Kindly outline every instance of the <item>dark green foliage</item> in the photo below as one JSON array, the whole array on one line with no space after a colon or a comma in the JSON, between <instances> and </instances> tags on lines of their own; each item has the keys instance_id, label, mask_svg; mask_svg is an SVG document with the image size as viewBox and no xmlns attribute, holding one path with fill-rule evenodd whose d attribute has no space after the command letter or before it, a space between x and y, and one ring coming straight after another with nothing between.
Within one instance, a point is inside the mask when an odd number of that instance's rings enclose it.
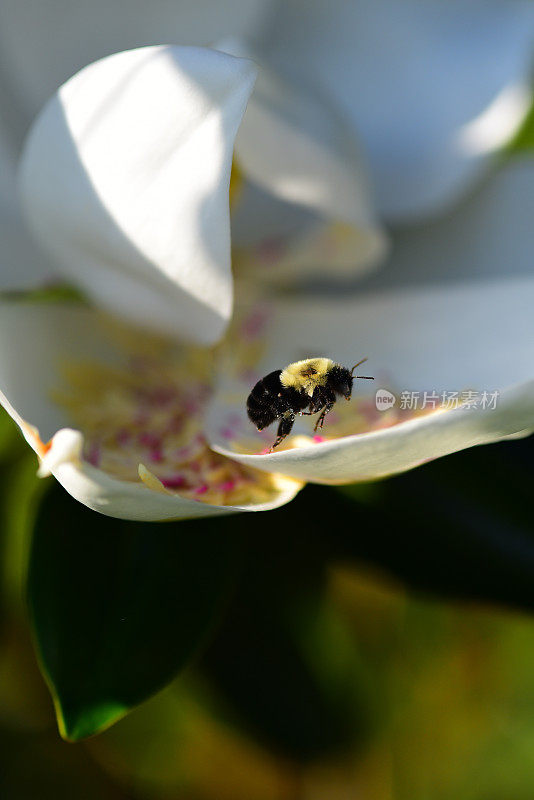
<instances>
[{"instance_id":1,"label":"dark green foliage","mask_svg":"<svg viewBox=\"0 0 534 800\"><path fill-rule=\"evenodd\" d=\"M177 524L140 524L120 521L95 514L72 499L57 485L44 500L36 521L29 574L29 597L37 644L44 672L54 694L62 735L75 741L103 729L167 683L185 664L202 641L227 592L235 564L237 541L230 533L221 538L215 526L191 536L192 531Z\"/></svg>"}]
</instances>

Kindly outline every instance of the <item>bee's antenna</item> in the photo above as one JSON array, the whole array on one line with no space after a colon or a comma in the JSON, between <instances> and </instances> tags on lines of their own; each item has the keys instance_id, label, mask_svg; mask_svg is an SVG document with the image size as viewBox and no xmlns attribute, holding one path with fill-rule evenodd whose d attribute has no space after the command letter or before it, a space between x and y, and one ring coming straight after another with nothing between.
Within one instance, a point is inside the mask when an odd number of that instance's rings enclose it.
<instances>
[{"instance_id":1,"label":"bee's antenna","mask_svg":"<svg viewBox=\"0 0 534 800\"><path fill-rule=\"evenodd\" d=\"M366 361L367 361L367 357L366 357L362 359L356 364L355 364L351 370L351 374L353 374L355 369L359 366Z\"/></svg>"},{"instance_id":2,"label":"bee's antenna","mask_svg":"<svg viewBox=\"0 0 534 800\"><path fill-rule=\"evenodd\" d=\"M366 361L367 361L367 357L362 359L355 365L354 366L351 371L351 375L353 375L354 370L359 366ZM374 377L368 376L353 376L356 378L371 380L374 380Z\"/></svg>"},{"instance_id":3,"label":"bee's antenna","mask_svg":"<svg viewBox=\"0 0 534 800\"><path fill-rule=\"evenodd\" d=\"M363 358L355 365L354 366L351 371L351 375L352 375L355 369L367 360L367 358ZM368 376L353 376L356 378L371 380L374 380L374 377Z\"/></svg>"}]
</instances>

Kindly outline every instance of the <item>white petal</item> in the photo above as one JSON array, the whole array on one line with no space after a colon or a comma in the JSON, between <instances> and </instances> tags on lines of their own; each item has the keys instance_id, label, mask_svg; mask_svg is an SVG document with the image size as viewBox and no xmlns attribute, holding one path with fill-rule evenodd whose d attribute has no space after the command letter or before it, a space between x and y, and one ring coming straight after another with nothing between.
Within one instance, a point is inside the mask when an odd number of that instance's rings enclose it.
<instances>
[{"instance_id":1,"label":"white petal","mask_svg":"<svg viewBox=\"0 0 534 800\"><path fill-rule=\"evenodd\" d=\"M411 469L428 461L473 446L497 441L517 434L526 435L534 431L534 380L500 394L497 410L466 410L459 408L393 426L379 431L344 437L334 440L265 455L232 455L235 459L248 466L289 475L299 479L328 484L338 484L374 480ZM225 455L232 452L220 445L213 448Z\"/></svg>"},{"instance_id":2,"label":"white petal","mask_svg":"<svg viewBox=\"0 0 534 800\"><path fill-rule=\"evenodd\" d=\"M16 150L14 125L9 113L3 113L0 122L0 290L7 290L27 288L51 276L52 271L49 265L44 265L42 256L29 235L20 213L16 184ZM0 82L0 105L4 111L7 104L4 100Z\"/></svg>"},{"instance_id":3,"label":"white petal","mask_svg":"<svg viewBox=\"0 0 534 800\"><path fill-rule=\"evenodd\" d=\"M384 247L383 237L376 223L364 164L355 135L344 121L325 99L316 97L280 78L266 66L260 65L257 81L236 139L236 159L248 178L280 199L311 208L328 219L356 227L362 247L354 247L352 262L377 260L382 256ZM241 43L234 39L217 43L217 48L238 56L253 57Z\"/></svg>"},{"instance_id":4,"label":"white petal","mask_svg":"<svg viewBox=\"0 0 534 800\"><path fill-rule=\"evenodd\" d=\"M0 305L0 389L4 395L3 405L9 401L8 412L22 429L31 446L39 452L40 446L35 436L35 429L39 430L41 442L46 442L61 428L69 426L70 421L64 409L54 401L54 395L62 386L64 379L62 373L66 365L79 360L103 360L107 363L112 363L115 355L109 341L104 337L97 322L98 316L95 312L80 305L2 301ZM24 428L24 420L28 420L32 427L28 432Z\"/></svg>"},{"instance_id":5,"label":"white petal","mask_svg":"<svg viewBox=\"0 0 534 800\"><path fill-rule=\"evenodd\" d=\"M12 135L11 127L8 120L1 119L0 122L0 203L7 206L16 205L16 153Z\"/></svg>"},{"instance_id":6,"label":"white petal","mask_svg":"<svg viewBox=\"0 0 534 800\"><path fill-rule=\"evenodd\" d=\"M267 48L275 64L302 79L315 82L332 96L352 121L369 153L380 210L391 218L409 218L439 211L464 191L488 163L488 157L509 141L525 116L531 100L530 75L532 48L534 40L534 6L524 0L479 1L443 0L367 0L353 4L344 0L288 0L277 18L277 25Z\"/></svg>"},{"instance_id":7,"label":"white petal","mask_svg":"<svg viewBox=\"0 0 534 800\"><path fill-rule=\"evenodd\" d=\"M218 516L239 512L268 511L290 502L302 487L302 483L280 476L277 480L279 491L277 498L271 502L251 505L223 506L210 505L165 491L157 491L142 484L119 480L81 460L83 438L81 432L71 429L63 429L58 431L49 443L49 448L42 459L39 473L41 477L52 474L72 497L93 510L115 518L138 521L166 521ZM0 401L9 412L9 404L0 392ZM36 438L33 446L39 456L41 448ZM27 435L28 424L22 420L22 430ZM15 414L15 421L20 422Z\"/></svg>"},{"instance_id":8,"label":"white petal","mask_svg":"<svg viewBox=\"0 0 534 800\"><path fill-rule=\"evenodd\" d=\"M388 249L386 238L380 228L362 228L342 222L322 219L318 214L299 206L278 200L252 184L245 182L240 191L237 202L232 206L232 243L233 265L239 271L243 270L250 278L264 282L273 281L277 286L318 277L327 280L333 277L347 279L359 277L375 270L381 265L376 261L380 252L384 257Z\"/></svg>"},{"instance_id":9,"label":"white petal","mask_svg":"<svg viewBox=\"0 0 534 800\"><path fill-rule=\"evenodd\" d=\"M253 247L234 247L234 263L245 267L249 275L256 279L274 280L278 284L288 283L309 278L320 278L327 281L331 278L344 277L355 278L373 272L378 265L378 261L387 251L386 241L379 229L366 229L341 222L324 222L313 220L302 228L289 234L261 238Z\"/></svg>"},{"instance_id":10,"label":"white petal","mask_svg":"<svg viewBox=\"0 0 534 800\"><path fill-rule=\"evenodd\" d=\"M497 171L487 176L477 189L455 206L453 210L437 219L423 224L401 227L391 232L391 256L381 269L358 285L359 292L427 285L440 285L466 279L502 278L517 275L533 276L534 272L532 254L534 247L534 235L532 221L534 217L534 156L526 155L511 159Z\"/></svg>"},{"instance_id":11,"label":"white petal","mask_svg":"<svg viewBox=\"0 0 534 800\"><path fill-rule=\"evenodd\" d=\"M366 355L365 373L377 377L373 384L357 380L353 396L367 395L371 401L377 388L389 388L398 396L403 391L433 392L498 391L500 395L495 410L464 409L442 412L380 430L266 455L237 455L222 434L221 422L229 412L240 415L242 432L250 437L254 430L243 409L250 384L229 397L223 391L211 410L210 442L219 453L230 454L241 463L313 481L332 483L372 479L410 468L423 461L474 445L534 430L534 317L531 310L534 302L534 277L489 282L454 284L441 289L394 292L352 300L278 304L267 325L268 347L258 366L258 377L299 358L324 354L349 367ZM311 435L312 425L306 417L295 426L295 432ZM258 436L258 452L264 445ZM328 417L324 430L328 437Z\"/></svg>"},{"instance_id":12,"label":"white petal","mask_svg":"<svg viewBox=\"0 0 534 800\"><path fill-rule=\"evenodd\" d=\"M21 182L23 201L31 228L66 276L81 285L99 304L141 323L203 342L215 341L222 333L232 311L228 198L228 188L234 137L255 77L252 63L209 50L160 46L119 53L89 66L65 84L44 109L33 126L22 161Z\"/></svg>"},{"instance_id":13,"label":"white petal","mask_svg":"<svg viewBox=\"0 0 534 800\"><path fill-rule=\"evenodd\" d=\"M117 357L98 316L92 310L77 306L4 303L0 310L0 403L19 426L23 434L40 459L39 475L53 474L71 495L90 508L113 517L135 520L165 520L212 516L236 512L269 510L289 502L301 488L301 483L280 476L276 478L277 496L270 502L248 505L214 506L163 490L159 491L148 488L141 481L137 483L118 479L82 460L83 437L80 431L65 426L69 421L64 410L52 399L61 387L61 373L63 368L74 360L81 359L91 363L97 360L113 364Z\"/></svg>"},{"instance_id":14,"label":"white petal","mask_svg":"<svg viewBox=\"0 0 534 800\"><path fill-rule=\"evenodd\" d=\"M4 0L0 7L0 45L3 75L0 80L29 121L57 88L82 67L112 53L147 45L155 45L164 42L187 45L207 45L225 35L253 36L270 10L271 0L182 0L102 0L73 3L69 0L47 0L45 5L39 0ZM61 44L54 47L59 37Z\"/></svg>"},{"instance_id":15,"label":"white petal","mask_svg":"<svg viewBox=\"0 0 534 800\"><path fill-rule=\"evenodd\" d=\"M53 281L56 276L54 268L37 246L31 237L16 205L7 202L3 204L0 198L0 291L28 289L46 283Z\"/></svg>"},{"instance_id":16,"label":"white petal","mask_svg":"<svg viewBox=\"0 0 534 800\"><path fill-rule=\"evenodd\" d=\"M284 255L277 259L277 275L290 275L309 272L360 271L377 263L385 253L385 238L375 219L365 168L355 135L328 102L290 84L262 65L242 123L236 138L235 157L247 178L275 197L313 210L329 222L320 224L320 230L304 233L284 246ZM251 57L243 44L234 39L217 42L217 49L239 56ZM328 236L331 224L344 231L344 248L320 246Z\"/></svg>"},{"instance_id":17,"label":"white petal","mask_svg":"<svg viewBox=\"0 0 534 800\"><path fill-rule=\"evenodd\" d=\"M180 520L224 515L244 511L265 511L274 509L292 500L301 488L301 484L291 479L279 478L279 494L274 502L245 506L216 506L179 496L170 492L152 490L141 483L134 483L118 480L76 458L75 453L71 450L65 458L54 466L52 473L68 492L77 500L92 509L105 515L122 519L142 521L157 521ZM79 432L62 430L58 432L52 441L52 450L57 438L61 447L67 437L80 436Z\"/></svg>"}]
</instances>

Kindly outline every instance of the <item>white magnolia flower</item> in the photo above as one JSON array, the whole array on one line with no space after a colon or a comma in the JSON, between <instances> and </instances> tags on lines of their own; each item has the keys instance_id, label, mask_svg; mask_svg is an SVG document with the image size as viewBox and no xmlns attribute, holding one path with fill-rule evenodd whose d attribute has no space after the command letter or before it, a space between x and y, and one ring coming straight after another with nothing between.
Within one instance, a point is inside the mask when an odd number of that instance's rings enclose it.
<instances>
[{"instance_id":1,"label":"white magnolia flower","mask_svg":"<svg viewBox=\"0 0 534 800\"><path fill-rule=\"evenodd\" d=\"M331 271L365 271L378 263L385 253L385 236L376 222L363 163L355 134L332 108L325 114L324 102L263 69L236 146L236 168L245 172L247 179L279 198L308 209L295 215L283 207L283 227L266 225L265 212L251 216L262 219L262 226L255 231L249 213L240 225L241 213L235 221L237 234L243 226L246 232L242 247L234 252L234 263L239 262L244 273L252 262L266 279L287 280L300 272L323 271L326 258ZM25 238L14 199L14 155L20 146L21 132L53 88L83 64L84 52L93 54L89 61L112 50L112 42L145 44L166 39L174 29L177 42L218 41L217 49L243 51L236 36L254 38L268 17L270 2L243 4L242 0L226 0L213 9L213 0L206 0L194 10L162 1L151 8L149 21L143 7L138 14L130 7L126 15L127 25L117 22L122 15L121 0L114 0L102 14L116 21L107 27L106 36L93 38L81 9L69 16L61 0L56 0L47 10L44 31L62 16L68 18L76 43L81 39L77 25L84 28L80 46L62 48L59 58L48 59L50 48L42 44L49 41L43 31L19 69L18 58L22 49L13 54L15 76L7 66L0 78L5 85L10 112L0 125L0 228L11 267L5 265L0 273L0 286L15 289L54 279L57 266L54 260L45 265ZM5 7L5 31L10 31L10 41L18 36L27 44L32 41L35 25L26 37L19 5ZM249 194L240 205L240 212L252 209ZM284 149L271 146L282 137ZM38 259L41 263L38 270L33 266Z\"/></svg>"},{"instance_id":2,"label":"white magnolia flower","mask_svg":"<svg viewBox=\"0 0 534 800\"><path fill-rule=\"evenodd\" d=\"M34 233L61 273L69 275L101 306L136 321L136 329L127 329L82 306L4 303L0 317L3 348L1 372L2 402L41 459L41 474L53 473L74 497L107 514L134 519L164 519L224 513L230 504L214 502L219 497L251 510L274 507L292 497L301 485L291 480L257 474L210 453L202 432L202 413L209 376L209 350L179 343L186 341L207 344L219 339L230 317L232 305L228 188L235 135L256 75L251 62L200 48L152 47L121 53L90 66L65 84L45 107L31 130L20 169L24 210ZM174 471L158 480L141 459L165 469L170 454ZM156 444L156 433L167 434L164 444ZM65 426L79 421L81 432ZM19 342L18 355L7 343ZM159 338L146 329L158 329Z\"/></svg>"},{"instance_id":3,"label":"white magnolia flower","mask_svg":"<svg viewBox=\"0 0 534 800\"><path fill-rule=\"evenodd\" d=\"M272 64L285 80L281 91L279 81L267 79L260 91L266 100L249 115L249 125L271 142L270 127L285 134L286 158L278 163L298 167L295 152L312 154L314 139L339 139L335 126L321 124L307 101L297 103L286 82L290 76L300 88L310 86L313 95L320 89L353 126L352 138L344 130L339 155L354 149L354 139L362 139L382 214L391 219L416 219L447 207L492 163L493 157L515 134L529 106L534 13L530 0L358 0L350 3L343 0L200 0L193 4L180 0L153 0L150 6L137 0L94 0L89 4L49 0L45 7L37 0L6 0L0 10L0 100L3 110L0 125L0 236L12 267L3 266L0 276L1 286L16 289L53 274L53 263L44 274L31 268L38 257L24 237L14 198L14 164L27 126L56 87L83 66L113 52L169 40L182 44L210 44L230 35L250 41L262 64ZM368 208L344 205L344 212L357 217L356 233L364 220L371 223L366 242L346 228L315 229L280 248L279 236L295 229L287 207L263 206L261 215L244 213L251 208L248 196L234 221L248 259L250 246L266 237L270 240L254 256L280 278L304 263L308 269L313 252L329 253L330 268L334 268L333 251L340 267L365 268L379 256L383 241ZM294 174L286 186L271 158L256 157L249 173L261 184L294 196ZM299 127L311 131L311 147L302 147L302 136L288 136L296 112ZM354 170L355 159L342 159L335 170ZM272 108L274 87L280 112L263 125ZM327 209L326 218L340 221L334 205ZM317 184L307 193L307 205L317 196ZM246 160L249 149L243 141L242 156Z\"/></svg>"},{"instance_id":4,"label":"white magnolia flower","mask_svg":"<svg viewBox=\"0 0 534 800\"><path fill-rule=\"evenodd\" d=\"M40 270L33 267L39 256L26 237L16 200L16 167L28 127L51 95L76 72L88 64L113 53L146 45L155 45L168 41L184 45L208 45L221 37L231 35L252 38L268 24L271 0L198 0L194 3L184 0L152 0L149 5L141 0L93 0L89 4L68 0L47 0L46 5L36 0L6 1L0 5L0 49L2 56L0 68L0 234L5 261L0 272L1 288L19 289L53 277L55 264L40 260Z\"/></svg>"},{"instance_id":5,"label":"white magnolia flower","mask_svg":"<svg viewBox=\"0 0 534 800\"><path fill-rule=\"evenodd\" d=\"M283 0L261 40L261 56L284 74L309 86L321 88L353 124L369 158L379 209L388 220L409 221L440 212L452 205L491 164L495 154L509 142L524 119L532 100L531 74L534 43L534 7L530 0L328 0Z\"/></svg>"},{"instance_id":6,"label":"white magnolia flower","mask_svg":"<svg viewBox=\"0 0 534 800\"><path fill-rule=\"evenodd\" d=\"M379 478L463 448L534 430L534 382L532 378L534 280L527 255L531 241L534 166L531 159L514 162L453 213L430 226L395 235L391 262L355 299L281 300L239 310L238 319L215 354L207 345L220 339L231 313L232 297L227 196L234 138L252 86L254 70L249 61L198 48L156 47L121 53L90 66L70 80L47 105L33 127L23 158L21 179L26 217L58 269L81 285L99 306L130 320L126 325L82 305L3 302L0 317L0 385L3 403L41 459L41 474L51 473L81 502L108 515L134 519L173 519L275 507L291 499L305 480L333 483ZM285 450L264 454L265 443L245 418L245 397L256 378L302 356L325 354L349 366L367 355L378 386L393 392L476 393L481 402L454 408L377 410L373 396L362 392L328 418L323 437L311 437L309 421L304 422ZM496 400L481 404L484 393Z\"/></svg>"}]
</instances>

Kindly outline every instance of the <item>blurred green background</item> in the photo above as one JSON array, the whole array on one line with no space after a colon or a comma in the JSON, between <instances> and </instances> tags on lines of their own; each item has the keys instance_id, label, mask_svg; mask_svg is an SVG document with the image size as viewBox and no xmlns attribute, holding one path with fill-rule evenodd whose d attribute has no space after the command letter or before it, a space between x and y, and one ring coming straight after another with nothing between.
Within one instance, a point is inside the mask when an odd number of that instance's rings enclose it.
<instances>
[{"instance_id":1,"label":"blurred green background","mask_svg":"<svg viewBox=\"0 0 534 800\"><path fill-rule=\"evenodd\" d=\"M279 800L363 798L367 800L526 800L534 794L534 618L534 522L530 504L534 474L534 442L530 439L469 450L380 483L335 489L308 485L293 503L273 513L170 524L141 525L98 517L75 502L54 482L35 479L36 462L8 421L1 417L2 567L0 676L0 797L18 800L33 798L175 798L197 800ZM147 698L107 731L72 744L59 738L51 698L37 664L31 636L36 638L42 667L55 693L64 734L77 739Z\"/></svg>"}]
</instances>

